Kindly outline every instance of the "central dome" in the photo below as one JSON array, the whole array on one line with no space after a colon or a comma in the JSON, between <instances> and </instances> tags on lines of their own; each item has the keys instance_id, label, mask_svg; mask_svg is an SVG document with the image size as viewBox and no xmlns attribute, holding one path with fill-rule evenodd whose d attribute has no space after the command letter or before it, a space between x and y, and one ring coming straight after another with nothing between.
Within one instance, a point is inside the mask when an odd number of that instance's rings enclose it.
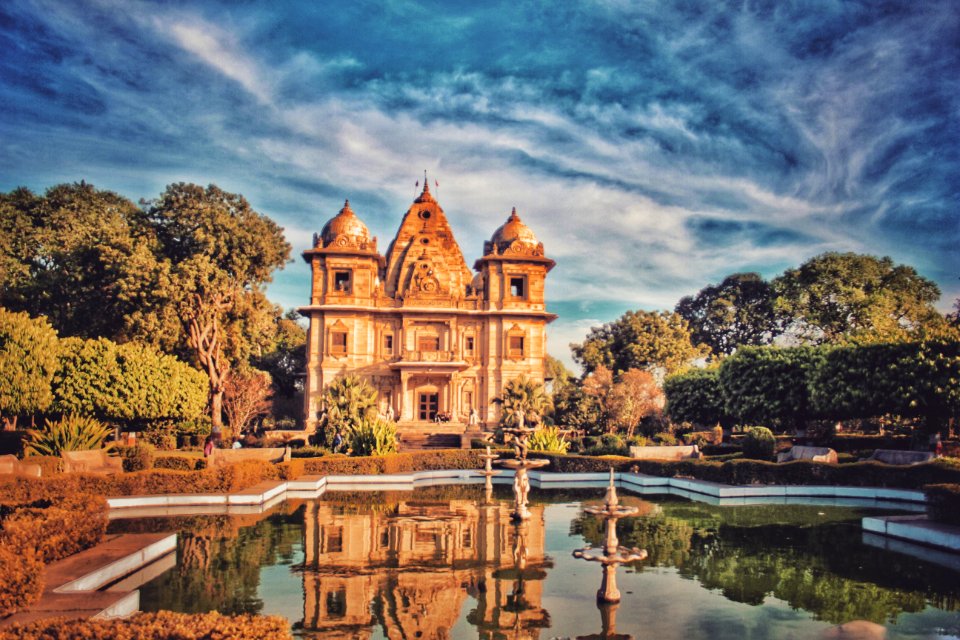
<instances>
[{"instance_id":1,"label":"central dome","mask_svg":"<svg viewBox=\"0 0 960 640\"><path fill-rule=\"evenodd\" d=\"M332 243L339 236L344 235L359 239L368 240L370 239L369 231L365 224L358 218L350 207L349 200L346 200L344 206L335 217L328 221L321 231L321 237L325 245Z\"/></svg>"}]
</instances>

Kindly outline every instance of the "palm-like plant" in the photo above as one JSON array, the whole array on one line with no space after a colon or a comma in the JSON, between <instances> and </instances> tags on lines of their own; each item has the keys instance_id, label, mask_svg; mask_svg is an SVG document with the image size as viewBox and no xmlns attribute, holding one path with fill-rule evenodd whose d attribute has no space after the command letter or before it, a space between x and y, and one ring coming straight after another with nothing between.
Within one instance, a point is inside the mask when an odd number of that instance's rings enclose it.
<instances>
[{"instance_id":1,"label":"palm-like plant","mask_svg":"<svg viewBox=\"0 0 960 640\"><path fill-rule=\"evenodd\" d=\"M523 415L525 425L538 423L543 415L551 408L551 401L542 383L532 380L521 374L516 378L510 381L504 386L502 395L493 401L501 406L500 427L516 427L519 423L519 416Z\"/></svg>"},{"instance_id":2,"label":"palm-like plant","mask_svg":"<svg viewBox=\"0 0 960 640\"><path fill-rule=\"evenodd\" d=\"M378 417L371 419L363 419L356 423L350 425L346 432L346 440L352 456L380 456L397 452L397 432L394 424Z\"/></svg>"},{"instance_id":3,"label":"palm-like plant","mask_svg":"<svg viewBox=\"0 0 960 640\"><path fill-rule=\"evenodd\" d=\"M57 421L45 420L42 428L28 430L28 440L25 445L24 450L25 455L50 456L60 456L62 452L100 449L113 431L110 427L93 418L73 415L68 415Z\"/></svg>"},{"instance_id":4,"label":"palm-like plant","mask_svg":"<svg viewBox=\"0 0 960 640\"><path fill-rule=\"evenodd\" d=\"M326 414L326 421L323 436L325 446L331 446L336 432L341 429L345 434L353 427L360 424L364 420L373 420L377 414L377 391L373 388L360 376L351 374L339 377L332 381L324 390L324 402Z\"/></svg>"}]
</instances>

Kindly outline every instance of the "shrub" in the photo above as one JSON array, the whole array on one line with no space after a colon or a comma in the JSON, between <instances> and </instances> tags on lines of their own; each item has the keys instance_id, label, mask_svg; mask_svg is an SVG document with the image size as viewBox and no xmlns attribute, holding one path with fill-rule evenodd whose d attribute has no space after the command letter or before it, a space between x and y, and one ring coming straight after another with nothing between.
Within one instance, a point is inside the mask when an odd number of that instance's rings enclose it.
<instances>
[{"instance_id":1,"label":"shrub","mask_svg":"<svg viewBox=\"0 0 960 640\"><path fill-rule=\"evenodd\" d=\"M43 571L44 566L35 552L31 552L11 545L5 542L0 542L0 573L3 577L0 587L0 619L12 614L37 602L42 594L44 586ZM14 635L7 635L11 638L18 637ZM0 632L0 639L4 634Z\"/></svg>"},{"instance_id":2,"label":"shrub","mask_svg":"<svg viewBox=\"0 0 960 640\"><path fill-rule=\"evenodd\" d=\"M928 503L928 514L932 520L954 525L960 525L960 484L935 484L925 486L924 490Z\"/></svg>"},{"instance_id":3,"label":"shrub","mask_svg":"<svg viewBox=\"0 0 960 640\"><path fill-rule=\"evenodd\" d=\"M63 468L63 458L59 456L47 456L33 455L24 461L33 464L38 464L41 468L41 473L43 477L49 477L61 473Z\"/></svg>"},{"instance_id":4,"label":"shrub","mask_svg":"<svg viewBox=\"0 0 960 640\"><path fill-rule=\"evenodd\" d=\"M202 459L188 456L177 455L164 456L156 457L153 462L153 469L161 469L187 471L197 470L204 461Z\"/></svg>"},{"instance_id":5,"label":"shrub","mask_svg":"<svg viewBox=\"0 0 960 640\"><path fill-rule=\"evenodd\" d=\"M145 429L141 432L140 436L143 441L159 450L166 451L175 450L177 447L177 439L178 427L173 421L167 420L156 420L149 423Z\"/></svg>"},{"instance_id":6,"label":"shrub","mask_svg":"<svg viewBox=\"0 0 960 640\"><path fill-rule=\"evenodd\" d=\"M676 436L671 433L667 432L662 432L654 435L654 441L658 444L664 446L674 446L678 444Z\"/></svg>"},{"instance_id":7,"label":"shrub","mask_svg":"<svg viewBox=\"0 0 960 640\"><path fill-rule=\"evenodd\" d=\"M321 457L329 455L332 453L329 449L319 446L309 445L291 449L291 456L294 458L308 458Z\"/></svg>"},{"instance_id":8,"label":"shrub","mask_svg":"<svg viewBox=\"0 0 960 640\"><path fill-rule=\"evenodd\" d=\"M305 474L305 464L304 459L300 458L280 463L276 465L278 473L278 479L283 480L294 480Z\"/></svg>"},{"instance_id":9,"label":"shrub","mask_svg":"<svg viewBox=\"0 0 960 640\"><path fill-rule=\"evenodd\" d=\"M58 496L52 502L46 500L32 503L39 506L27 505L17 509L3 521L3 539L15 548L35 550L39 559L46 564L61 559L97 544L102 538L108 523L106 499L88 494Z\"/></svg>"},{"instance_id":10,"label":"shrub","mask_svg":"<svg viewBox=\"0 0 960 640\"><path fill-rule=\"evenodd\" d=\"M352 456L368 456L372 455L379 456L397 452L397 433L395 424L379 418L364 418L349 424L346 431L345 438Z\"/></svg>"},{"instance_id":11,"label":"shrub","mask_svg":"<svg viewBox=\"0 0 960 640\"><path fill-rule=\"evenodd\" d=\"M755 426L756 427L749 427L742 441L743 454L746 458L758 460L768 460L772 458L776 445L776 438L768 428Z\"/></svg>"},{"instance_id":12,"label":"shrub","mask_svg":"<svg viewBox=\"0 0 960 640\"><path fill-rule=\"evenodd\" d=\"M119 446L114 449L122 460L124 471L129 472L147 470L153 468L155 463L154 456L155 450L153 446L146 443L141 443L131 446Z\"/></svg>"},{"instance_id":13,"label":"shrub","mask_svg":"<svg viewBox=\"0 0 960 640\"><path fill-rule=\"evenodd\" d=\"M79 640L89 638L111 638L115 640L199 640L229 638L236 640L259 640L266 637L272 640L292 640L289 622L281 616L237 615L222 615L216 612L197 614L185 614L166 611L149 613L138 613L126 619L103 619L69 620L65 619L41 620L21 625L14 625L0 632L0 640L47 640L53 638L64 640Z\"/></svg>"},{"instance_id":14,"label":"shrub","mask_svg":"<svg viewBox=\"0 0 960 640\"><path fill-rule=\"evenodd\" d=\"M45 420L43 428L28 430L29 438L24 449L25 455L58 456L65 451L73 451L99 449L113 431L108 426L93 418L73 415L68 415L56 421Z\"/></svg>"},{"instance_id":15,"label":"shrub","mask_svg":"<svg viewBox=\"0 0 960 640\"><path fill-rule=\"evenodd\" d=\"M529 450L534 451L543 451L559 453L566 453L570 447L570 443L565 439L564 435L558 427L544 427L534 432L529 439Z\"/></svg>"}]
</instances>

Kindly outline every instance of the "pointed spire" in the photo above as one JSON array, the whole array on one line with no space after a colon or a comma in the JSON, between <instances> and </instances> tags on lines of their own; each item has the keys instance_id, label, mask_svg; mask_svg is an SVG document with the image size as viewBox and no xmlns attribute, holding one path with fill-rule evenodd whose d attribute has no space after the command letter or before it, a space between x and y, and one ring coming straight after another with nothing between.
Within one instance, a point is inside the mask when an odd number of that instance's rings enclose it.
<instances>
[{"instance_id":1,"label":"pointed spire","mask_svg":"<svg viewBox=\"0 0 960 640\"><path fill-rule=\"evenodd\" d=\"M517 213L517 212L515 205L512 209L512 212L509 218L509 220L519 221L520 219Z\"/></svg>"},{"instance_id":2,"label":"pointed spire","mask_svg":"<svg viewBox=\"0 0 960 640\"><path fill-rule=\"evenodd\" d=\"M423 193L430 193L429 187L429 183L427 174L427 170L425 168L424 173L424 186Z\"/></svg>"}]
</instances>

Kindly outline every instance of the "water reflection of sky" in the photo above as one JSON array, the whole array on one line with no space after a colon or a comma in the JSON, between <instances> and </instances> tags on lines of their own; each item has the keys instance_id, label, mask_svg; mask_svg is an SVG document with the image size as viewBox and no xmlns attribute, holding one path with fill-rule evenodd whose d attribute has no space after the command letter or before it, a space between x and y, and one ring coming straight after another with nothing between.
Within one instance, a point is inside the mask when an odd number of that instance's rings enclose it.
<instances>
[{"instance_id":1,"label":"water reflection of sky","mask_svg":"<svg viewBox=\"0 0 960 640\"><path fill-rule=\"evenodd\" d=\"M179 566L143 589L143 608L194 608L190 588L209 583L230 564L261 562L259 573L234 569L231 580L253 582L252 599L227 598L233 607L286 617L304 637L388 638L401 629L408 635L446 619L439 630L451 638L571 638L601 633L601 615L594 598L600 583L600 567L571 557L573 550L595 540L598 530L579 510L578 494L554 498L562 502L533 504L534 519L527 528L528 567L542 567L543 580L525 581L528 612L521 615L521 632L510 629L517 618L508 610L518 583L513 569L514 531L505 506L481 508L461 495L446 503L437 488L422 501L422 491L374 512L345 500L334 507L305 503L239 531L236 537L208 543L211 557L199 577ZM960 631L960 575L921 561L862 545L858 525L861 510L823 507L719 507L658 498L661 505L646 520L624 523L620 544L648 543L652 557L636 567L620 567L617 580L624 598L615 610L616 632L640 638L709 638L714 639L819 638L836 623L866 617L887 625L887 639L953 637ZM328 589L344 589L350 598L365 600L350 603L352 622L369 612L368 623L333 631L321 620L314 635L305 630L305 589L313 589L313 611L323 608ZM358 551L377 557L377 570L366 572L356 559ZM417 575L395 580L398 565L416 567ZM458 601L449 590L468 591ZM548 619L549 627L537 628L537 620ZM244 591L239 583L226 590ZM415 629L408 624L420 615Z\"/></svg>"}]
</instances>

